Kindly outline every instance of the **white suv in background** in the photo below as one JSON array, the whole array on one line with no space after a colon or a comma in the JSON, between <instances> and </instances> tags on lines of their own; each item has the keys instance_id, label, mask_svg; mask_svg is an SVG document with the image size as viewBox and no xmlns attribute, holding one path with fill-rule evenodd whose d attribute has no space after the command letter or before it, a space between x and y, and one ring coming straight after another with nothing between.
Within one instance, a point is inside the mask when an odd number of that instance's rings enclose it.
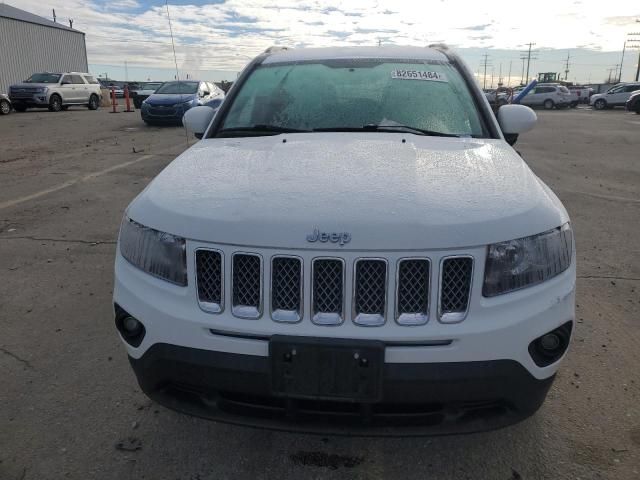
<instances>
[{"instance_id":1,"label":"white suv in background","mask_svg":"<svg viewBox=\"0 0 640 480\"><path fill-rule=\"evenodd\" d=\"M217 111L205 106L193 106L182 118L187 129L203 139L172 161L133 201L124 212L116 251L114 293L115 324L143 392L162 404L195 415L231 422L286 429L375 434L469 431L507 425L533 414L542 404L569 345L573 325L576 272L573 236L568 214L554 193L536 176L509 143L534 126L536 114L523 105L502 105L496 117L469 69L447 47L384 47L270 50L250 62Z\"/></svg>"},{"instance_id":2,"label":"white suv in background","mask_svg":"<svg viewBox=\"0 0 640 480\"><path fill-rule=\"evenodd\" d=\"M100 105L101 95L100 84L91 74L78 72L56 73L46 73L35 73L23 83L11 85L9 89L9 95L15 111L22 112L29 108L47 108L51 111L57 112L68 108L73 105L85 105L91 110L96 110Z\"/></svg>"},{"instance_id":3,"label":"white suv in background","mask_svg":"<svg viewBox=\"0 0 640 480\"><path fill-rule=\"evenodd\" d=\"M525 96L519 103L533 107L543 107L548 110L555 108L564 108L570 106L574 99L574 97L569 90L569 89L564 86L556 84L546 84L540 83Z\"/></svg>"},{"instance_id":4,"label":"white suv in background","mask_svg":"<svg viewBox=\"0 0 640 480\"><path fill-rule=\"evenodd\" d=\"M617 106L624 106L631 95L635 91L640 90L640 82L634 82L630 83L622 83L615 86L610 89L605 93L595 94L591 96L590 103L596 110L602 110L608 108L613 108Z\"/></svg>"}]
</instances>

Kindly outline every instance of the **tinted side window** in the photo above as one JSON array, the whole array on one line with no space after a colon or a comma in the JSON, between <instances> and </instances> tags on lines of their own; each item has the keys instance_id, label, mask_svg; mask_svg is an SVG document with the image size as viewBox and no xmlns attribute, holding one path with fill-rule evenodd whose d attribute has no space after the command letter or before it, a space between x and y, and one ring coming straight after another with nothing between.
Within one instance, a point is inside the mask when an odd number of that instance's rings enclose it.
<instances>
[{"instance_id":1,"label":"tinted side window","mask_svg":"<svg viewBox=\"0 0 640 480\"><path fill-rule=\"evenodd\" d=\"M85 84L84 80L83 79L80 75L71 75L71 82L74 84Z\"/></svg>"},{"instance_id":2,"label":"tinted side window","mask_svg":"<svg viewBox=\"0 0 640 480\"><path fill-rule=\"evenodd\" d=\"M93 76L89 75L85 76L84 75L85 80L90 84L99 84L99 83Z\"/></svg>"},{"instance_id":3,"label":"tinted side window","mask_svg":"<svg viewBox=\"0 0 640 480\"><path fill-rule=\"evenodd\" d=\"M626 92L632 92L640 89L640 84L636 85L628 85L626 88Z\"/></svg>"},{"instance_id":4,"label":"tinted side window","mask_svg":"<svg viewBox=\"0 0 640 480\"><path fill-rule=\"evenodd\" d=\"M62 84L65 83L72 83L72 80L70 75L67 75L63 76L60 83Z\"/></svg>"}]
</instances>

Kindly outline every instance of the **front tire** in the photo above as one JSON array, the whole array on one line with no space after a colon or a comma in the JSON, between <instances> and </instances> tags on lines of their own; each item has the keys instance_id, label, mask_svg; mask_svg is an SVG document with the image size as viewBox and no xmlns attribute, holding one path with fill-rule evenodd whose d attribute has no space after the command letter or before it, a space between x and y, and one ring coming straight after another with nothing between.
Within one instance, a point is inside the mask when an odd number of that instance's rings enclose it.
<instances>
[{"instance_id":1,"label":"front tire","mask_svg":"<svg viewBox=\"0 0 640 480\"><path fill-rule=\"evenodd\" d=\"M0 114L3 115L8 115L11 111L11 105L8 100L2 99L4 100L0 100Z\"/></svg>"},{"instance_id":2,"label":"front tire","mask_svg":"<svg viewBox=\"0 0 640 480\"><path fill-rule=\"evenodd\" d=\"M544 109L549 110L553 109L555 105L553 101L554 100L548 99L543 102Z\"/></svg>"},{"instance_id":3,"label":"front tire","mask_svg":"<svg viewBox=\"0 0 640 480\"><path fill-rule=\"evenodd\" d=\"M50 97L49 104L49 111L55 112L59 112L61 111L63 106L62 104L62 100L60 96L56 94L54 94Z\"/></svg>"},{"instance_id":4,"label":"front tire","mask_svg":"<svg viewBox=\"0 0 640 480\"><path fill-rule=\"evenodd\" d=\"M607 109L607 102L603 99L599 99L594 102L594 108L597 110L604 110L606 107Z\"/></svg>"},{"instance_id":5,"label":"front tire","mask_svg":"<svg viewBox=\"0 0 640 480\"><path fill-rule=\"evenodd\" d=\"M88 105L88 109L91 110L97 110L99 107L99 100L97 95L93 94L90 97Z\"/></svg>"}]
</instances>

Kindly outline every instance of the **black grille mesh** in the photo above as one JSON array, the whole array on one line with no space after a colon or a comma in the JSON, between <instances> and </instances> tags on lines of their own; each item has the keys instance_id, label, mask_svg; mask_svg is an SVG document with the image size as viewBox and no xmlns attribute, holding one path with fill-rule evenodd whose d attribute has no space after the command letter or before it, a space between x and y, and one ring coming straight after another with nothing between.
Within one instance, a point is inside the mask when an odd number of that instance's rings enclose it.
<instances>
[{"instance_id":1,"label":"black grille mesh","mask_svg":"<svg viewBox=\"0 0 640 480\"><path fill-rule=\"evenodd\" d=\"M381 260L362 260L357 262L355 274L356 275L355 286L355 314L378 314L384 316L386 299L386 263Z\"/></svg>"},{"instance_id":2,"label":"black grille mesh","mask_svg":"<svg viewBox=\"0 0 640 480\"><path fill-rule=\"evenodd\" d=\"M198 250L196 253L196 262L197 282L198 297L201 302L222 304L222 258L219 252L204 250Z\"/></svg>"},{"instance_id":3,"label":"black grille mesh","mask_svg":"<svg viewBox=\"0 0 640 480\"><path fill-rule=\"evenodd\" d=\"M272 263L272 280L271 284L272 296L272 310L283 310L299 312L301 305L302 269L301 261L295 258L281 257L275 257Z\"/></svg>"},{"instance_id":4,"label":"black grille mesh","mask_svg":"<svg viewBox=\"0 0 640 480\"><path fill-rule=\"evenodd\" d=\"M443 263L440 307L442 314L463 312L467 311L471 283L473 260L467 257L445 259Z\"/></svg>"},{"instance_id":5,"label":"black grille mesh","mask_svg":"<svg viewBox=\"0 0 640 480\"><path fill-rule=\"evenodd\" d=\"M428 314L430 262L425 259L410 259L401 261L399 265L398 274L397 296L398 300L397 310L399 314L408 313L413 313Z\"/></svg>"},{"instance_id":6,"label":"black grille mesh","mask_svg":"<svg viewBox=\"0 0 640 480\"><path fill-rule=\"evenodd\" d=\"M259 308L260 304L261 282L261 271L260 258L254 255L240 254L233 255L233 306L250 306Z\"/></svg>"},{"instance_id":7,"label":"black grille mesh","mask_svg":"<svg viewBox=\"0 0 640 480\"><path fill-rule=\"evenodd\" d=\"M314 313L336 313L342 316L343 294L343 264L341 261L332 259L319 259L314 261L312 285L313 291L313 309Z\"/></svg>"}]
</instances>

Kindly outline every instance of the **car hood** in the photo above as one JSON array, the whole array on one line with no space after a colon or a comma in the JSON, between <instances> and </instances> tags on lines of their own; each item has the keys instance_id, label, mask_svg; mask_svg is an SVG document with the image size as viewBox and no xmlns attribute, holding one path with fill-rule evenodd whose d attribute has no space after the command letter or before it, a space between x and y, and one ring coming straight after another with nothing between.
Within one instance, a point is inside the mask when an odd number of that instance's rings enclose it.
<instances>
[{"instance_id":1,"label":"car hood","mask_svg":"<svg viewBox=\"0 0 640 480\"><path fill-rule=\"evenodd\" d=\"M10 89L21 88L27 88L48 87L55 86L58 84L52 83L17 83L19 84L14 84L10 86Z\"/></svg>"},{"instance_id":2,"label":"car hood","mask_svg":"<svg viewBox=\"0 0 640 480\"><path fill-rule=\"evenodd\" d=\"M194 239L228 244L285 248L402 249L450 248L481 245L536 234L568 222L567 213L550 189L539 180L515 151L503 141L419 136L390 133L312 133L248 138L204 139L185 152L160 173L129 207L128 214L133 220L159 230ZM305 238L317 228L321 232L347 232L352 240L348 245L308 243Z\"/></svg>"},{"instance_id":3,"label":"car hood","mask_svg":"<svg viewBox=\"0 0 640 480\"><path fill-rule=\"evenodd\" d=\"M151 95L146 99L147 103L155 105L171 105L179 103L183 103L193 101L196 95L192 94L159 94L155 93Z\"/></svg>"}]
</instances>

